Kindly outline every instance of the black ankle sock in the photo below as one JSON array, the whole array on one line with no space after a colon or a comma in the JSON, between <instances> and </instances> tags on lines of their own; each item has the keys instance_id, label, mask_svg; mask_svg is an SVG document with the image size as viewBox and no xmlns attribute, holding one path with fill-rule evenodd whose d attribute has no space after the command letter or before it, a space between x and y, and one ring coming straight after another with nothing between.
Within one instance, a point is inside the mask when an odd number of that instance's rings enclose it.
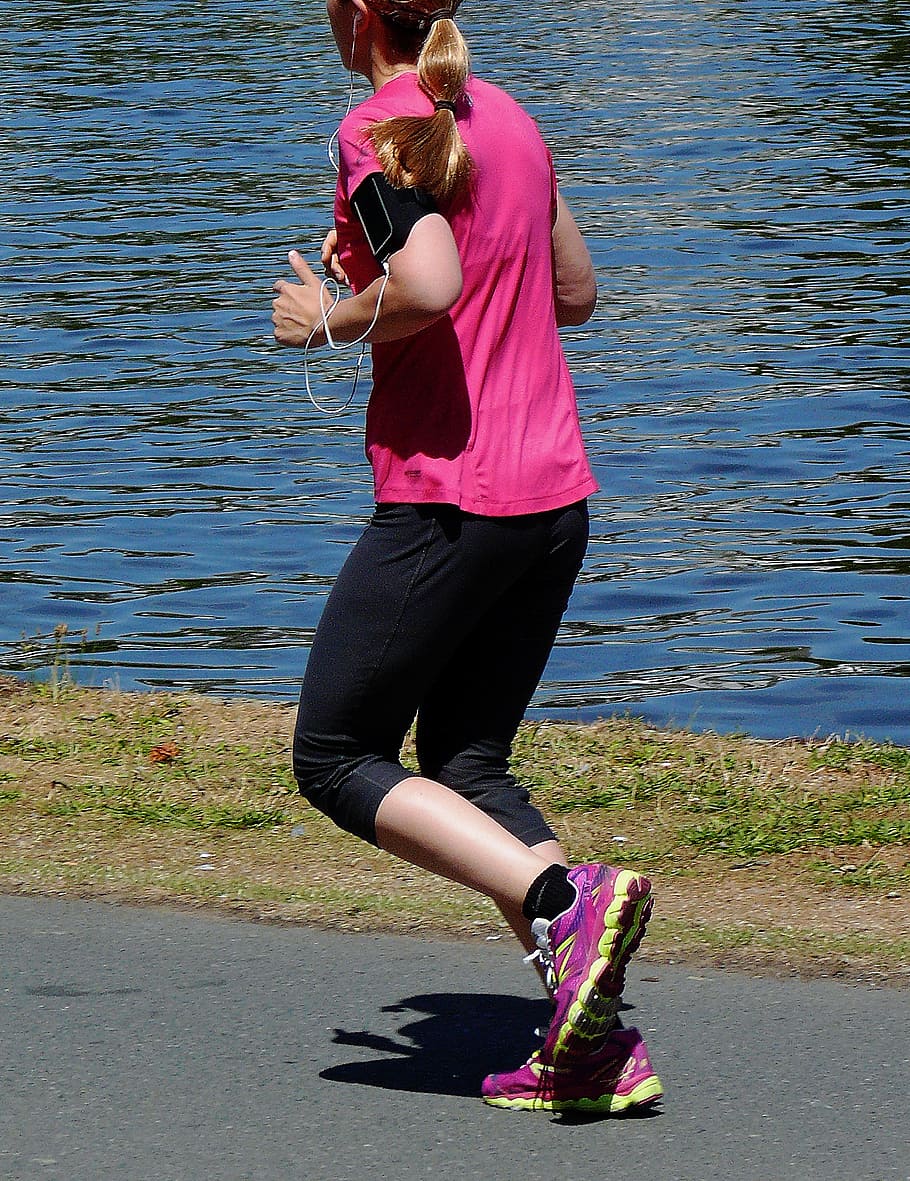
<instances>
[{"instance_id":1,"label":"black ankle sock","mask_svg":"<svg viewBox=\"0 0 910 1181\"><path fill-rule=\"evenodd\" d=\"M576 900L576 889L568 880L568 871L565 866L555 863L547 868L534 880L527 893L522 909L523 916L530 920L540 917L551 921L570 907Z\"/></svg>"}]
</instances>

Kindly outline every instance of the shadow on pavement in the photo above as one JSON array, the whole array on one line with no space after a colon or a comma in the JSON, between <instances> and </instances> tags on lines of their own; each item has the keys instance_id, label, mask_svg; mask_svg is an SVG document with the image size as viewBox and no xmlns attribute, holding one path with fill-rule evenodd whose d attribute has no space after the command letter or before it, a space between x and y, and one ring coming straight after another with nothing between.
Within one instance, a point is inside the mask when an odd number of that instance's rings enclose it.
<instances>
[{"instance_id":1,"label":"shadow on pavement","mask_svg":"<svg viewBox=\"0 0 910 1181\"><path fill-rule=\"evenodd\" d=\"M434 993L411 996L381 1010L387 1013L415 1013L419 1016L402 1024L394 1037L362 1031L334 1030L333 1044L378 1052L383 1058L348 1062L320 1071L321 1079L405 1091L445 1095L478 1097L482 1080L490 1072L517 1068L540 1043L534 1028L546 1025L552 1011L548 1001L507 995Z\"/></svg>"},{"instance_id":2,"label":"shadow on pavement","mask_svg":"<svg viewBox=\"0 0 910 1181\"><path fill-rule=\"evenodd\" d=\"M377 1060L347 1062L322 1071L320 1077L329 1080L408 1091L463 1096L478 1096L482 1077L495 1070L510 1069L524 1061L539 1042L533 1030L549 1020L550 1007L546 999L535 1000L507 995L438 993L412 996L382 1010L387 1013L416 1013L417 1017L402 1024L394 1038L363 1031L335 1030L333 1043L376 1051L385 1056Z\"/></svg>"}]
</instances>

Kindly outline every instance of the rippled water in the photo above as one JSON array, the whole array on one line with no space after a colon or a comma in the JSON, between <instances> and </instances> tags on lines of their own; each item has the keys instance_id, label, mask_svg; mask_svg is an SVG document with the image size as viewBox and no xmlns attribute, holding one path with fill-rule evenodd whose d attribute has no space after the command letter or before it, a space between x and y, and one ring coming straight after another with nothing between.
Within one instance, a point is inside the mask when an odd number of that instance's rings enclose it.
<instances>
[{"instance_id":1,"label":"rippled water","mask_svg":"<svg viewBox=\"0 0 910 1181\"><path fill-rule=\"evenodd\" d=\"M910 360L907 339L910 257L907 74L910 4L662 1L612 6L606 23L602 0L540 4L517 18L514 3L466 3L461 13L478 72L507 86L539 118L596 261L602 296L596 320L567 338L588 443L601 485L587 565L536 704L541 712L588 718L625 709L659 720L767 735L858 733L910 742L907 677L910 672ZM4 179L0 258L0 658L7 670L47 676L56 625L66 623L69 666L79 682L293 697L330 580L369 511L370 482L361 447L364 396L336 420L320 417L302 397L300 358L270 343L270 287L291 244L316 254L334 188L324 145L347 99L318 3L273 4L258 12L235 1L72 5L8 2L0 58L0 154ZM344 395L347 371L323 373L323 395Z\"/></svg>"}]
</instances>

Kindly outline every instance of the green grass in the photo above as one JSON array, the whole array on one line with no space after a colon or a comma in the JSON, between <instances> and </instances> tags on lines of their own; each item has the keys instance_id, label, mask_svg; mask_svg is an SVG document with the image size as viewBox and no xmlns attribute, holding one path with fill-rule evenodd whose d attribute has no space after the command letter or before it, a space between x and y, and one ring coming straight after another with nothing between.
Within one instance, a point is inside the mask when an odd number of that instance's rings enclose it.
<instances>
[{"instance_id":1,"label":"green grass","mask_svg":"<svg viewBox=\"0 0 910 1181\"><path fill-rule=\"evenodd\" d=\"M858 865L849 862L835 865L827 861L813 860L812 867L815 872L816 880L825 885L836 882L846 887L852 887L863 893L890 891L902 891L910 885L910 866L895 868L879 861L875 853L863 863Z\"/></svg>"},{"instance_id":2,"label":"green grass","mask_svg":"<svg viewBox=\"0 0 910 1181\"><path fill-rule=\"evenodd\" d=\"M79 752L80 748L79 742L71 739L57 740L40 737L31 737L20 739L5 736L0 738L0 754L32 761L63 758Z\"/></svg>"},{"instance_id":3,"label":"green grass","mask_svg":"<svg viewBox=\"0 0 910 1181\"><path fill-rule=\"evenodd\" d=\"M520 735L515 754L515 771L556 817L608 812L617 827L647 812L654 818L648 842L639 838L622 850L622 856L664 860L685 848L734 859L750 858L758 854L783 854L829 846L900 845L910 842L910 751L887 744L829 742L818 748L805 747L798 753L806 771L799 775L785 762L773 769L730 749L735 740L702 738L654 731L627 720L617 735L606 738L597 726L584 735L548 724L527 727Z\"/></svg>"},{"instance_id":4,"label":"green grass","mask_svg":"<svg viewBox=\"0 0 910 1181\"><path fill-rule=\"evenodd\" d=\"M762 853L785 853L829 845L898 844L910 839L910 820L904 815L886 815L910 800L910 784L893 784L829 794L789 788L739 785L733 788L703 786L698 800L689 804L691 809L708 817L703 823L682 826L679 839L701 850L741 857Z\"/></svg>"},{"instance_id":5,"label":"green grass","mask_svg":"<svg viewBox=\"0 0 910 1181\"><path fill-rule=\"evenodd\" d=\"M862 763L910 775L910 749L899 747L890 743L876 744L862 740L854 743L833 741L813 750L811 754L811 765L815 767L827 767L841 770L845 770Z\"/></svg>"},{"instance_id":6,"label":"green grass","mask_svg":"<svg viewBox=\"0 0 910 1181\"><path fill-rule=\"evenodd\" d=\"M502 931L502 922L490 903L387 858L336 829L297 795L289 760L293 708L172 694L117 694L71 687L54 698L46 689L0 680L0 829L7 838L0 861L0 888L42 892L85 892L143 901L181 900L303 921L409 929ZM773 965L777 945L817 966L826 954L878 958L900 974L893 946L906 931L899 918L910 879L910 750L871 742L778 743L660 730L629 717L596 724L527 723L519 731L514 753L514 772L553 823L572 861L606 860L649 870L659 884L661 906L647 943L667 955L679 947L699 954L722 950ZM766 872L788 893L816 895L824 905L790 918L786 905L768 913L759 893ZM884 935L881 944L866 938L871 915ZM193 864L200 850L217 851L204 868ZM696 926L668 916L690 912L699 917ZM856 905L857 900L874 900L875 912ZM413 767L413 745L407 747L403 762Z\"/></svg>"},{"instance_id":7,"label":"green grass","mask_svg":"<svg viewBox=\"0 0 910 1181\"><path fill-rule=\"evenodd\" d=\"M195 804L169 799L151 792L132 792L101 786L83 785L67 789L68 798L45 801L38 806L45 815L62 817L91 813L148 824L180 827L200 830L221 829L245 829L281 826L289 820L286 812L280 809L261 809L225 804Z\"/></svg>"},{"instance_id":8,"label":"green grass","mask_svg":"<svg viewBox=\"0 0 910 1181\"><path fill-rule=\"evenodd\" d=\"M299 813L299 800L284 745L275 741L255 746L246 741L208 743L202 726L185 725L180 700L168 698L158 710L134 709L128 718L109 710L76 718L65 734L0 735L0 757L16 760L34 773L48 776L49 790L28 797L43 816L64 817L86 814L131 820L139 824L205 830L261 829L286 824ZM164 742L176 743L176 757L155 764L150 756ZM0 803L24 802L22 791L3 791ZM79 691L73 688L67 698L70 704L78 703ZM90 770L92 781L84 782L85 768ZM39 700L44 694L40 687L32 689ZM5 772L2 779L14 779L14 772ZM80 778L74 782L73 767Z\"/></svg>"},{"instance_id":9,"label":"green grass","mask_svg":"<svg viewBox=\"0 0 910 1181\"><path fill-rule=\"evenodd\" d=\"M770 929L745 923L734 925L701 925L658 917L650 923L648 938L656 937L664 948L678 947L681 953L702 950L715 955L730 951L748 951L771 958L784 953L797 960L822 962L834 965L848 963L855 959L878 964L882 970L905 970L910 958L910 938L894 939L853 932L841 936L794 929Z\"/></svg>"}]
</instances>

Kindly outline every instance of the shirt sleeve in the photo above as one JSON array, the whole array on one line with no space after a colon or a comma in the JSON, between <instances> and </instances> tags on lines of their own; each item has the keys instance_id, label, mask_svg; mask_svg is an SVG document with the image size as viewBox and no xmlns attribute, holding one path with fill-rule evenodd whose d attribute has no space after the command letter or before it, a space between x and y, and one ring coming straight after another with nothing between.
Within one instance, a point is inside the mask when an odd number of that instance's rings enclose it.
<instances>
[{"instance_id":1,"label":"shirt sleeve","mask_svg":"<svg viewBox=\"0 0 910 1181\"><path fill-rule=\"evenodd\" d=\"M350 198L366 178L373 173L383 171L367 132L370 123L356 117L358 112L354 111L343 122L339 131L339 178L346 196Z\"/></svg>"},{"instance_id":2,"label":"shirt sleeve","mask_svg":"<svg viewBox=\"0 0 910 1181\"><path fill-rule=\"evenodd\" d=\"M557 215L558 181L556 174L554 160L548 147L546 150L550 176L550 195L551 217L551 225L555 226Z\"/></svg>"},{"instance_id":3,"label":"shirt sleeve","mask_svg":"<svg viewBox=\"0 0 910 1181\"><path fill-rule=\"evenodd\" d=\"M342 123L338 135L338 161L339 165L334 206L334 218L338 239L338 256L353 291L359 292L381 273L351 202L351 198L367 177L383 172L370 143L363 135L364 121L355 109Z\"/></svg>"}]
</instances>

